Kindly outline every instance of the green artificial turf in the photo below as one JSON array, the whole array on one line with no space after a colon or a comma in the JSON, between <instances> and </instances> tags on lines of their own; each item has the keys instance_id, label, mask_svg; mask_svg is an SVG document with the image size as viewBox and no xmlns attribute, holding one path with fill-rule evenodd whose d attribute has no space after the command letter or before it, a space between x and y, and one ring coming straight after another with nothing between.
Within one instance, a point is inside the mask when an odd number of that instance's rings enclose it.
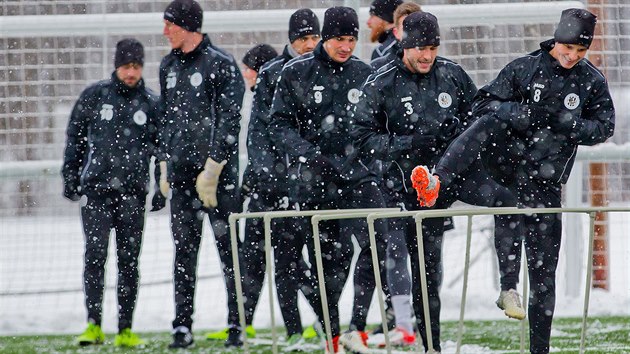
<instances>
[{"instance_id":1,"label":"green artificial turf","mask_svg":"<svg viewBox=\"0 0 630 354\"><path fill-rule=\"evenodd\" d=\"M143 348L128 349L113 347L114 334L107 334L106 343L102 345L86 347L79 347L73 343L75 336L69 335L9 336L0 337L0 353L7 354L80 353L235 353L243 351L236 349L225 349L222 342L209 341L204 338L205 331L197 330L195 338L195 346L191 349L175 351L167 349L171 339L170 333L140 333L141 337L149 343ZM499 321L466 321L461 353L507 354L520 352L520 321L501 320ZM598 317L588 319L586 342L586 353L630 353L630 317ZM581 318L556 318L553 324L551 345L553 353L579 353L581 328ZM457 322L443 322L442 327L443 354L454 353L457 339ZM249 353L272 353L270 330L258 329L257 339L250 341ZM281 340L278 347L280 353L284 344ZM387 351L374 349L374 353L384 353ZM311 352L320 353L324 350L315 350ZM527 349L527 335L525 346ZM404 351L413 351L411 348ZM395 352L402 351L398 348Z\"/></svg>"}]
</instances>

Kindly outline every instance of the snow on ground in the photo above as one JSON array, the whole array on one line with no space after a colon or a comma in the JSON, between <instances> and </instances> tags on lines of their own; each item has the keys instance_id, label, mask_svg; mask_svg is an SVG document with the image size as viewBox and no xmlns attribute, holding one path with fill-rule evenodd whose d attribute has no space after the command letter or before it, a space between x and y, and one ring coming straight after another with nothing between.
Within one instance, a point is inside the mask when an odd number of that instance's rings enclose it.
<instances>
[{"instance_id":1,"label":"snow on ground","mask_svg":"<svg viewBox=\"0 0 630 354\"><path fill-rule=\"evenodd\" d=\"M76 333L85 327L85 313L81 284L83 241L79 218L37 218L0 219L0 335L23 334ZM142 282L133 327L139 331L170 331L174 311L172 288L172 244L166 211L148 215L140 264ZM498 292L496 263L491 237L492 219L488 217L479 217L475 219L471 256L471 266L465 319L504 319L503 313L494 305ZM592 292L588 315L630 315L630 222L627 214L615 213L610 215L610 290L606 291L596 289ZM196 296L195 329L222 328L226 322L226 298L216 250L211 233L205 228L199 260L199 279ZM465 239L465 219L456 217L456 230L446 233L444 245L444 280L442 290L442 320L455 320L459 319ZM583 309L583 289L578 297L566 295L567 270L561 255L558 277L558 292L556 317L580 317ZM116 275L112 240L110 244L107 279L108 289L105 294L103 326L106 332L114 332L116 328L116 297L112 288ZM271 326L268 289L265 285L253 326L261 328ZM342 324L350 320L352 299L350 278L345 288L340 305ZM316 318L301 298L302 322L309 325ZM381 321L377 306L372 306L368 321L374 323ZM275 309L275 324L281 325L281 317L276 302ZM468 353L480 352L477 346ZM584 216L584 231L588 224ZM585 275L585 268L579 273Z\"/></svg>"}]
</instances>

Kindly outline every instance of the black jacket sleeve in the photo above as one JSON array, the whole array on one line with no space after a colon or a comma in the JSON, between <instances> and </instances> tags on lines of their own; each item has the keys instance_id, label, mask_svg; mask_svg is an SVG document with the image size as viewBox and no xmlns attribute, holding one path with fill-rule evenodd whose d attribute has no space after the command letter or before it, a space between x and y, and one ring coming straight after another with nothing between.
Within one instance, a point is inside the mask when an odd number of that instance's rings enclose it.
<instances>
[{"instance_id":1,"label":"black jacket sleeve","mask_svg":"<svg viewBox=\"0 0 630 354\"><path fill-rule=\"evenodd\" d=\"M94 98L93 94L94 86L83 91L77 102L75 104L71 113L66 133L66 140L62 170L62 174L64 186L64 195L70 198L69 193L73 192L78 194L80 185L80 177L88 149L88 128L91 117L89 112L93 112L94 106Z\"/></svg>"},{"instance_id":2,"label":"black jacket sleeve","mask_svg":"<svg viewBox=\"0 0 630 354\"><path fill-rule=\"evenodd\" d=\"M473 108L474 115L477 117L488 114L496 114L496 116L505 120L516 121L527 109L524 95L518 89L516 82L519 82L518 72L514 67L514 61L502 69L496 78L478 91L474 99Z\"/></svg>"},{"instance_id":3,"label":"black jacket sleeve","mask_svg":"<svg viewBox=\"0 0 630 354\"><path fill-rule=\"evenodd\" d=\"M612 99L606 81L601 80L592 89L592 95L583 107L581 116L575 119L575 123L570 134L570 138L580 145L593 145L604 142L613 135L615 126L615 112Z\"/></svg>"},{"instance_id":4,"label":"black jacket sleeve","mask_svg":"<svg viewBox=\"0 0 630 354\"><path fill-rule=\"evenodd\" d=\"M302 137L299 133L298 121L296 117L300 114L298 106L300 101L297 95L302 90L297 87L294 87L293 82L300 82L291 77L292 70L284 68L282 72L275 91L270 113L271 120L269 130L270 136L275 145L282 151L288 153L291 157L296 158L303 157L310 158L316 155L317 151L314 145Z\"/></svg>"},{"instance_id":5,"label":"black jacket sleeve","mask_svg":"<svg viewBox=\"0 0 630 354\"><path fill-rule=\"evenodd\" d=\"M270 125L270 120L269 113L272 102L275 89L275 82L272 82L274 75L272 69L260 71L254 91L253 101L248 128L248 135L247 144L248 158L250 165L248 168L247 182L250 186L256 183L263 173L263 169L272 169L274 164L273 157L272 144L269 137L268 129Z\"/></svg>"},{"instance_id":6,"label":"black jacket sleeve","mask_svg":"<svg viewBox=\"0 0 630 354\"><path fill-rule=\"evenodd\" d=\"M237 153L238 147L238 137L240 129L240 121L241 117L240 112L244 94L245 85L237 65L233 62L223 61L221 63L219 75L216 75L214 84L216 104L216 128L214 136L214 141L210 149L210 157L219 162L223 160L228 160L233 154Z\"/></svg>"}]
</instances>

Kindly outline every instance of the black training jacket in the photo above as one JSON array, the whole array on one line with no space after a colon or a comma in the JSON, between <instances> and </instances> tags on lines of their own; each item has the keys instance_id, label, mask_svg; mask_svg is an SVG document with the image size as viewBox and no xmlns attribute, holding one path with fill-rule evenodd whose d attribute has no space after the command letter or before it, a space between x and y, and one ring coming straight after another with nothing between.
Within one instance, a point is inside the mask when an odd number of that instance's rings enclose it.
<instances>
[{"instance_id":1,"label":"black training jacket","mask_svg":"<svg viewBox=\"0 0 630 354\"><path fill-rule=\"evenodd\" d=\"M371 57L371 62L378 58L385 56L391 53L395 53L397 48L398 42L391 29L382 33L379 39L379 44L373 51Z\"/></svg>"},{"instance_id":2,"label":"black training jacket","mask_svg":"<svg viewBox=\"0 0 630 354\"><path fill-rule=\"evenodd\" d=\"M222 178L235 189L238 181L238 139L241 117L240 112L245 86L237 64L231 55L213 45L205 33L202 41L192 52L184 53L179 50L172 50L161 62L159 74L161 91L160 110L161 127L160 138L164 151L168 155L169 173L169 180L173 181L187 179L192 175L196 176L203 167L208 156L218 162L225 160L229 162L222 172Z\"/></svg>"},{"instance_id":3,"label":"black training jacket","mask_svg":"<svg viewBox=\"0 0 630 354\"><path fill-rule=\"evenodd\" d=\"M156 154L157 131L156 127L158 96L144 85L144 81L140 80L135 88L130 88L118 79L114 71L110 79L97 82L84 90L75 104L70 117L66 133L66 142L62 172L64 183L76 190L80 185L82 195L102 195L112 192L117 192L126 194L145 195L148 191L150 157Z\"/></svg>"},{"instance_id":4,"label":"black training jacket","mask_svg":"<svg viewBox=\"0 0 630 354\"><path fill-rule=\"evenodd\" d=\"M408 70L400 57L384 66L370 76L362 88L363 96L356 109L356 124L352 134L363 154L382 161L386 169L384 180L386 186L394 191L411 190L410 178L412 169L419 165L433 166L445 150L449 142L463 130L470 120L472 100L476 92L476 87L471 79L461 67L452 61L438 56L428 74L417 74ZM414 149L412 143L413 133L436 137L438 142L435 148L430 147ZM441 125L444 121L457 123L457 129L448 136L443 137Z\"/></svg>"},{"instance_id":5,"label":"black training jacket","mask_svg":"<svg viewBox=\"0 0 630 354\"><path fill-rule=\"evenodd\" d=\"M289 61L284 67L277 85L270 114L271 118L270 137L282 153L288 153L297 171L291 171L290 178L307 177L300 174L301 165L310 166L317 161L325 160L324 167L331 178L338 179L338 184L348 186L365 181L376 180L378 173L358 159L358 152L354 148L350 134L353 124L354 105L359 102L361 86L371 72L370 66L353 56L342 64L333 61L328 55L320 42L312 53L306 54Z\"/></svg>"},{"instance_id":6,"label":"black training jacket","mask_svg":"<svg viewBox=\"0 0 630 354\"><path fill-rule=\"evenodd\" d=\"M282 54L262 66L259 71L255 88L248 130L248 158L249 162L244 175L244 184L251 187L258 183L271 182L279 186L286 180L286 159L284 155L279 153L269 135L269 127L270 119L269 114L277 82L284 65L293 58L288 49L288 44Z\"/></svg>"},{"instance_id":7,"label":"black training jacket","mask_svg":"<svg viewBox=\"0 0 630 354\"><path fill-rule=\"evenodd\" d=\"M402 55L403 50L399 42L397 40L392 46L388 52L384 55L373 59L370 63L374 71L378 70L383 66L396 59Z\"/></svg>"},{"instance_id":8,"label":"black training jacket","mask_svg":"<svg viewBox=\"0 0 630 354\"><path fill-rule=\"evenodd\" d=\"M524 161L528 164L532 174L536 178L556 183L566 183L574 162L578 145L593 145L603 142L613 134L615 123L615 112L605 77L587 58L582 60L571 69L563 69L549 53L555 43L552 39L541 43L541 49L513 61L506 66L492 82L480 89L475 99L473 110L476 117L493 112L499 118L509 115L513 121L523 113L525 105L535 106L564 115L563 119L574 121L571 129L559 131L551 120L548 127L539 127L531 126L525 135L517 137L525 141ZM557 114L549 120L560 119Z\"/></svg>"}]
</instances>

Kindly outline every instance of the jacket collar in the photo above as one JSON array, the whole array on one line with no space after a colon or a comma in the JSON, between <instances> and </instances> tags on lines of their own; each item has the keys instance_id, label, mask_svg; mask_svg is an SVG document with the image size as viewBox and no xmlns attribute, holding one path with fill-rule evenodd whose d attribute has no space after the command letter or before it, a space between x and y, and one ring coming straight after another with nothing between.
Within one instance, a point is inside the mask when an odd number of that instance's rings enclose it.
<instances>
[{"instance_id":1,"label":"jacket collar","mask_svg":"<svg viewBox=\"0 0 630 354\"><path fill-rule=\"evenodd\" d=\"M387 41L392 39L396 40L393 34L393 29L389 29L384 31L379 35L378 40L379 43L383 43Z\"/></svg>"},{"instance_id":2,"label":"jacket collar","mask_svg":"<svg viewBox=\"0 0 630 354\"><path fill-rule=\"evenodd\" d=\"M289 60L295 57L299 56L299 55L293 48L290 44L287 44L284 49L282 55L284 58Z\"/></svg>"}]
</instances>

